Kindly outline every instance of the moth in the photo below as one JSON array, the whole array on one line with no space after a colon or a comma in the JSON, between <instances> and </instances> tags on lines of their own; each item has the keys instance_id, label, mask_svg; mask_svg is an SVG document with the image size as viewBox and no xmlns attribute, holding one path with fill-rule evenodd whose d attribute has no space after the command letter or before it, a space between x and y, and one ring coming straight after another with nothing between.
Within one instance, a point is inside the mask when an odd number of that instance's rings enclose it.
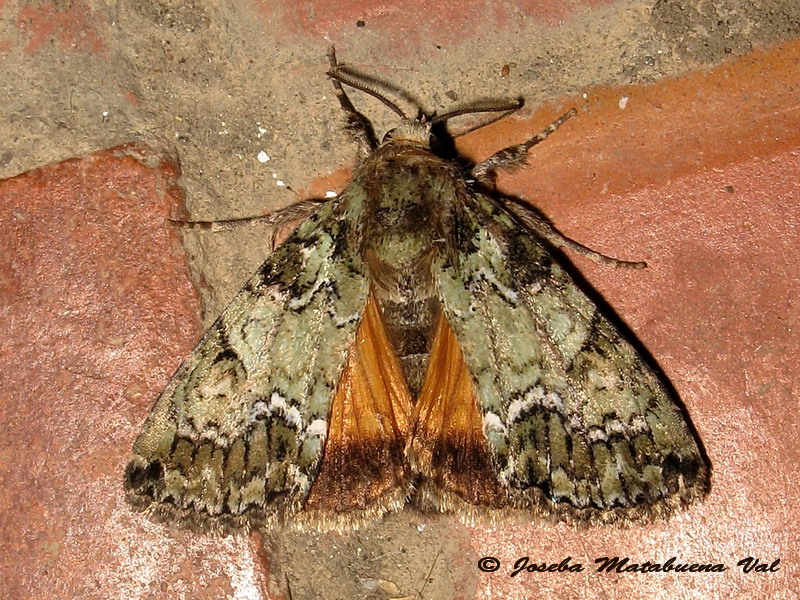
<instances>
[{"instance_id":1,"label":"moth","mask_svg":"<svg viewBox=\"0 0 800 600\"><path fill-rule=\"evenodd\" d=\"M323 531L353 529L411 502L425 510L457 514L465 522L519 515L527 519L545 516L596 523L647 519L671 513L708 492L710 470L698 441L670 390L555 259L553 246L567 246L603 262L623 264L563 238L544 220L518 203L490 192L494 172L524 165L530 148L556 130L574 111L522 144L501 151L471 168L440 156L430 131L464 110L410 119L372 83L339 64L331 49L329 74L363 158L340 196L312 206L310 214L267 259L211 327L160 395L134 446L124 479L129 503L156 516L213 531L284 525ZM378 144L368 121L354 109L343 84L376 96L404 120Z\"/></svg>"}]
</instances>

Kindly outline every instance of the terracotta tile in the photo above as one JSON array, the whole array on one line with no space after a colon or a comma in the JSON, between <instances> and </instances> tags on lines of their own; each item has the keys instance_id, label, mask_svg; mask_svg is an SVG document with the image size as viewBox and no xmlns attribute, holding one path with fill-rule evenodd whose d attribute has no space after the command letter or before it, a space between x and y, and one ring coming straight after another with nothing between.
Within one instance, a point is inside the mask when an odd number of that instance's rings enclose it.
<instances>
[{"instance_id":1,"label":"terracotta tile","mask_svg":"<svg viewBox=\"0 0 800 600\"><path fill-rule=\"evenodd\" d=\"M29 4L23 7L18 13L17 22L19 29L29 34L30 38L24 49L25 54L32 55L49 41L58 41L61 51L83 51L95 54L102 54L107 50L107 46L97 25L98 15L82 2L73 2L64 10L56 3L46 3L36 6Z\"/></svg>"},{"instance_id":2,"label":"terracotta tile","mask_svg":"<svg viewBox=\"0 0 800 600\"><path fill-rule=\"evenodd\" d=\"M260 577L246 540L215 540L171 531L131 512L123 500L121 475L133 440L161 387L200 334L197 299L190 281L178 233L164 221L183 199L176 185L177 169L169 160L144 147L128 145L46 167L0 182L0 222L4 224L0 265L0 301L1 305L0 379L7 395L0 420L0 538L0 595L4 598L169 598L204 590L204 598L260 598Z\"/></svg>"},{"instance_id":3,"label":"terracotta tile","mask_svg":"<svg viewBox=\"0 0 800 600\"><path fill-rule=\"evenodd\" d=\"M567 3L549 0L543 2L489 3L482 0L469 0L456 3L433 3L408 0L385 4L361 0L347 3L318 1L299 3L283 7L283 22L286 26L278 34L291 38L299 35L311 39L324 35L334 38L352 37L359 29L367 35L375 36L385 47L397 52L414 51L422 45L430 45L435 38L437 44L455 45L464 39L480 36L501 36L520 27L522 23L554 26L589 8L610 4L613 0L583 0ZM275 8L269 1L259 4L262 14L269 19L274 18Z\"/></svg>"}]
</instances>

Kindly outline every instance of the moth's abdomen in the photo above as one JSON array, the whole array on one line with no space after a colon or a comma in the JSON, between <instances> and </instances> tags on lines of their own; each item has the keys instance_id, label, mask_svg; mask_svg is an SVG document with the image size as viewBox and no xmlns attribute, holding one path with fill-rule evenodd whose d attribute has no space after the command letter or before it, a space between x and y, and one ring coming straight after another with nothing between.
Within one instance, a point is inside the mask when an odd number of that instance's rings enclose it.
<instances>
[{"instance_id":1,"label":"moth's abdomen","mask_svg":"<svg viewBox=\"0 0 800 600\"><path fill-rule=\"evenodd\" d=\"M380 305L387 333L405 374L412 395L417 396L421 389L435 324L440 311L440 305L432 274L432 260L444 240L446 226L459 186L463 187L463 179L456 176L455 167L439 158L420 145L406 141L389 144L380 149L362 166L367 202L365 213L365 258L368 265L376 299ZM386 168L388 162L394 163L395 168Z\"/></svg>"},{"instance_id":2,"label":"moth's abdomen","mask_svg":"<svg viewBox=\"0 0 800 600\"><path fill-rule=\"evenodd\" d=\"M421 389L423 380L428 363L432 332L432 324L439 313L438 299L430 297L425 300L398 302L382 296L376 291L376 297L380 304L387 333L404 373L410 391L413 397L417 397Z\"/></svg>"}]
</instances>

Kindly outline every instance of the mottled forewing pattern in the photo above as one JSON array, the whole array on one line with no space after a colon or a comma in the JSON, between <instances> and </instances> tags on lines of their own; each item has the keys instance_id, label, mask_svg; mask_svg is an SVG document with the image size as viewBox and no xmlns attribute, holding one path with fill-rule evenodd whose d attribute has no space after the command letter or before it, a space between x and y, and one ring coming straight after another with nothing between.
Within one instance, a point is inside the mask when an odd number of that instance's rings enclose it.
<instances>
[{"instance_id":1,"label":"mottled forewing pattern","mask_svg":"<svg viewBox=\"0 0 800 600\"><path fill-rule=\"evenodd\" d=\"M462 348L476 388L485 433L501 485L506 488L512 505L541 512L559 512L582 518L609 520L617 518L620 512L632 517L670 512L676 505L703 495L707 481L706 466L694 438L670 394L651 369L557 262L544 242L493 199L477 194L465 198L455 207L452 245L433 265L444 309Z\"/></svg>"},{"instance_id":2,"label":"mottled forewing pattern","mask_svg":"<svg viewBox=\"0 0 800 600\"><path fill-rule=\"evenodd\" d=\"M367 299L369 285L359 251L362 203L345 195L321 208L305 222L268 258L209 330L159 398L134 447L134 457L125 473L129 499L135 506L212 529L245 526L250 523L267 524L291 515L301 507L319 466L328 427L329 408Z\"/></svg>"}]
</instances>

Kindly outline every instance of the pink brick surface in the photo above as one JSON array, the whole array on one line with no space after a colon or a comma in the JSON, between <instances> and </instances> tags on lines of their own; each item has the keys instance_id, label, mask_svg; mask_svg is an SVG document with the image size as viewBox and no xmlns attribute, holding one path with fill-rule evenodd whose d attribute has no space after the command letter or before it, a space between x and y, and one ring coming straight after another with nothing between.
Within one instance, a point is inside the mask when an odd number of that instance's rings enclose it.
<instances>
[{"instance_id":1,"label":"pink brick surface","mask_svg":"<svg viewBox=\"0 0 800 600\"><path fill-rule=\"evenodd\" d=\"M157 392L199 336L199 307L190 282L177 231L164 221L182 203L174 165L146 147L129 145L49 166L0 182L0 221L3 225L0 266L0 378L5 396L0 421L0 540L0 598L51 598L176 597L181 590L196 590L198 576L204 588L223 590L214 597L226 597L232 578L222 574L238 562L253 565L245 541L223 543L184 536L172 537L164 529L134 516L123 501L121 476L133 439ZM221 564L217 548L238 548L227 564Z\"/></svg>"}]
</instances>

